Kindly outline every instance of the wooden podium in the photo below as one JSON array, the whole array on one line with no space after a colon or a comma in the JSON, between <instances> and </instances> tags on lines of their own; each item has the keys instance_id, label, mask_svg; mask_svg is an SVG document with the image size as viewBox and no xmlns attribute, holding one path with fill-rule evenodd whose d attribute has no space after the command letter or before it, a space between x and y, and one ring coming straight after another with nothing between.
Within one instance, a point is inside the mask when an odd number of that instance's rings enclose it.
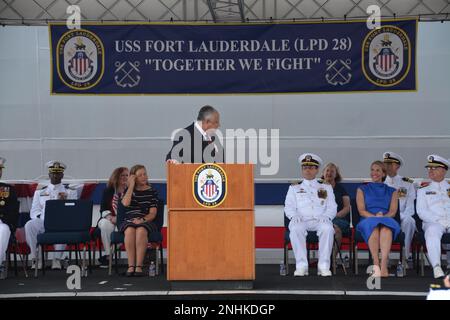
<instances>
[{"instance_id":1,"label":"wooden podium","mask_svg":"<svg viewBox=\"0 0 450 320\"><path fill-rule=\"evenodd\" d=\"M167 278L172 284L181 282L202 284L215 282L216 288L248 288L255 278L254 193L253 164L168 164L167 184L168 226L168 253ZM198 190L205 191L200 186L201 179L195 184L199 171L207 169L209 166L217 166L224 171L226 183L225 194L221 203L217 205L206 206L198 200ZM231 287L223 284L233 283Z\"/></svg>"}]
</instances>

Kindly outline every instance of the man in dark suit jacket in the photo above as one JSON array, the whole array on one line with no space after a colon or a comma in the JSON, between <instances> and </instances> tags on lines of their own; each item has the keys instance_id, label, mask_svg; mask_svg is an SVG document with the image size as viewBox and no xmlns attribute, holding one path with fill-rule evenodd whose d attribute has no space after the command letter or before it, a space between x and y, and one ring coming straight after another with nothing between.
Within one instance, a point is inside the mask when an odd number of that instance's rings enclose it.
<instances>
[{"instance_id":1,"label":"man in dark suit jacket","mask_svg":"<svg viewBox=\"0 0 450 320\"><path fill-rule=\"evenodd\" d=\"M6 267L3 263L6 257L6 252L8 248L9 241L11 233L14 233L17 225L18 220L18 216L17 197L16 193L14 189L11 185L0 182L0 279L5 279L7 275L6 274ZM0 157L0 178L1 178L4 165L6 161L5 159Z\"/></svg>"},{"instance_id":2,"label":"man in dark suit jacket","mask_svg":"<svg viewBox=\"0 0 450 320\"><path fill-rule=\"evenodd\" d=\"M172 147L166 157L166 161L174 163L196 163L219 162L223 162L223 148L216 136L214 135L215 131L220 125L220 114L214 107L207 105L201 108L196 121L187 127L177 132L174 138Z\"/></svg>"}]
</instances>

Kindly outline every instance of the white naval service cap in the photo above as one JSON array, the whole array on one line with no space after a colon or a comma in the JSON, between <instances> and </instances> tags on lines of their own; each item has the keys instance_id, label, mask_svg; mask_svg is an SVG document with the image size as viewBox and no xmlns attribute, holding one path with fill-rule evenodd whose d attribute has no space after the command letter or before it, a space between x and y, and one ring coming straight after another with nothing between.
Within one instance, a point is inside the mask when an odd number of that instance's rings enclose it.
<instances>
[{"instance_id":1,"label":"white naval service cap","mask_svg":"<svg viewBox=\"0 0 450 320\"><path fill-rule=\"evenodd\" d=\"M428 155L427 158L428 163L427 164L425 167L427 168L432 167L441 167L445 169L447 171L450 165L450 164L449 160L438 155Z\"/></svg>"},{"instance_id":2,"label":"white naval service cap","mask_svg":"<svg viewBox=\"0 0 450 320\"><path fill-rule=\"evenodd\" d=\"M400 165L404 165L404 161L402 157L398 154L390 151L387 151L383 153L383 162L386 163L396 163Z\"/></svg>"},{"instance_id":3,"label":"white naval service cap","mask_svg":"<svg viewBox=\"0 0 450 320\"><path fill-rule=\"evenodd\" d=\"M48 168L50 174L51 173L63 173L67 166L62 162L53 160L46 163L46 167Z\"/></svg>"},{"instance_id":4,"label":"white naval service cap","mask_svg":"<svg viewBox=\"0 0 450 320\"><path fill-rule=\"evenodd\" d=\"M5 168L6 159L2 157L0 157L0 168Z\"/></svg>"},{"instance_id":5,"label":"white naval service cap","mask_svg":"<svg viewBox=\"0 0 450 320\"><path fill-rule=\"evenodd\" d=\"M314 166L319 167L321 166L323 162L321 158L315 154L311 153L303 153L298 159L299 162L301 166Z\"/></svg>"}]
</instances>

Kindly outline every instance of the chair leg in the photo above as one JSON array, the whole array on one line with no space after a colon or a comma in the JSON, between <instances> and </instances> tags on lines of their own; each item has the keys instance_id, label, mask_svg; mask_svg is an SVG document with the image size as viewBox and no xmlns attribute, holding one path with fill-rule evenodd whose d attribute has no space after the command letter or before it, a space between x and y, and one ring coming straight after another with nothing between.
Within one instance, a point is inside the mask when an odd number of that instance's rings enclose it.
<instances>
[{"instance_id":1,"label":"chair leg","mask_svg":"<svg viewBox=\"0 0 450 320\"><path fill-rule=\"evenodd\" d=\"M14 254L13 252L14 260L14 271L16 278L18 275L18 271L17 256L17 246L14 246Z\"/></svg>"},{"instance_id":2,"label":"chair leg","mask_svg":"<svg viewBox=\"0 0 450 320\"><path fill-rule=\"evenodd\" d=\"M118 251L117 244L114 244L115 260L115 273L117 274L119 273L118 266Z\"/></svg>"},{"instance_id":3,"label":"chair leg","mask_svg":"<svg viewBox=\"0 0 450 320\"><path fill-rule=\"evenodd\" d=\"M400 261L404 267L403 266L404 272L404 276L406 276L407 270L407 263L406 259L407 255L405 249L406 248L402 245L401 244L400 253Z\"/></svg>"},{"instance_id":4,"label":"chair leg","mask_svg":"<svg viewBox=\"0 0 450 320\"><path fill-rule=\"evenodd\" d=\"M34 277L37 278L38 276L38 265L40 257L40 247L38 244L36 249L35 264L35 268Z\"/></svg>"},{"instance_id":5,"label":"chair leg","mask_svg":"<svg viewBox=\"0 0 450 320\"><path fill-rule=\"evenodd\" d=\"M161 270L161 274L164 274L165 270L164 272L164 267L163 252L163 247L161 242L160 249L160 256Z\"/></svg>"},{"instance_id":6,"label":"chair leg","mask_svg":"<svg viewBox=\"0 0 450 320\"><path fill-rule=\"evenodd\" d=\"M79 256L79 250L77 245L75 245L75 255L76 265L79 265L78 254Z\"/></svg>"},{"instance_id":7,"label":"chair leg","mask_svg":"<svg viewBox=\"0 0 450 320\"><path fill-rule=\"evenodd\" d=\"M108 269L108 275L111 276L112 274L112 261L114 252L113 249L114 249L112 244L111 243L110 248L109 262Z\"/></svg>"},{"instance_id":8,"label":"chair leg","mask_svg":"<svg viewBox=\"0 0 450 320\"><path fill-rule=\"evenodd\" d=\"M358 249L356 245L354 248L354 252L355 268L355 275L358 275Z\"/></svg>"},{"instance_id":9,"label":"chair leg","mask_svg":"<svg viewBox=\"0 0 450 320\"><path fill-rule=\"evenodd\" d=\"M9 250L9 248L8 248L6 252L6 256L5 259L6 257L5 268L5 274L6 274L5 278L7 278L8 273L10 266L11 262L10 261L10 254L11 254ZM9 247L9 243L8 246ZM1 260L0 262L1 264Z\"/></svg>"},{"instance_id":10,"label":"chair leg","mask_svg":"<svg viewBox=\"0 0 450 320\"><path fill-rule=\"evenodd\" d=\"M415 255L415 264L417 272L417 275L421 274L420 273L419 256L419 249L417 245L415 248L414 257Z\"/></svg>"},{"instance_id":11,"label":"chair leg","mask_svg":"<svg viewBox=\"0 0 450 320\"><path fill-rule=\"evenodd\" d=\"M19 257L22 263L22 267L26 278L28 278L28 274L27 269L28 260L27 255L19 253Z\"/></svg>"},{"instance_id":12,"label":"chair leg","mask_svg":"<svg viewBox=\"0 0 450 320\"><path fill-rule=\"evenodd\" d=\"M159 248L159 246L154 249L155 251L155 265L156 271L155 269L155 274L158 276L160 272L160 267L159 263L160 264L158 252ZM153 250L152 248L151 250ZM151 264L151 261L150 262Z\"/></svg>"},{"instance_id":13,"label":"chair leg","mask_svg":"<svg viewBox=\"0 0 450 320\"><path fill-rule=\"evenodd\" d=\"M420 248L420 265L421 275L423 278L424 274L424 249L423 244Z\"/></svg>"},{"instance_id":14,"label":"chair leg","mask_svg":"<svg viewBox=\"0 0 450 320\"><path fill-rule=\"evenodd\" d=\"M337 253L338 255L343 268L344 274L347 275L346 267L345 266L345 262L343 258L342 259L342 254L341 249L337 246L337 242L335 238L335 244L337 249ZM334 272L336 275L336 254L334 254L334 268L335 268Z\"/></svg>"},{"instance_id":15,"label":"chair leg","mask_svg":"<svg viewBox=\"0 0 450 320\"><path fill-rule=\"evenodd\" d=\"M87 243L88 249L88 256L89 260L88 269L89 273L93 274L92 273L92 265L91 248L91 242L89 242ZM95 254L95 249L94 251L94 256Z\"/></svg>"},{"instance_id":16,"label":"chair leg","mask_svg":"<svg viewBox=\"0 0 450 320\"><path fill-rule=\"evenodd\" d=\"M310 254L311 250L310 249L308 243L306 244L307 246L307 256L308 268L309 270L310 259L311 261Z\"/></svg>"},{"instance_id":17,"label":"chair leg","mask_svg":"<svg viewBox=\"0 0 450 320\"><path fill-rule=\"evenodd\" d=\"M97 239L96 244L98 249L99 257L100 259L102 256L102 242L101 244L100 239ZM94 265L95 263L95 253L94 254ZM93 251L95 252L95 250Z\"/></svg>"},{"instance_id":18,"label":"chair leg","mask_svg":"<svg viewBox=\"0 0 450 320\"><path fill-rule=\"evenodd\" d=\"M82 275L83 277L87 277L87 273L86 260L86 245L83 245L82 263Z\"/></svg>"},{"instance_id":19,"label":"chair leg","mask_svg":"<svg viewBox=\"0 0 450 320\"><path fill-rule=\"evenodd\" d=\"M289 275L289 258L288 254L289 254L288 248L288 244L285 244L284 247L284 261L286 269L286 275Z\"/></svg>"},{"instance_id":20,"label":"chair leg","mask_svg":"<svg viewBox=\"0 0 450 320\"><path fill-rule=\"evenodd\" d=\"M331 261L332 263L332 268L333 272L332 270L333 275L336 275L337 268L336 265L337 261L336 263L336 249L337 247L336 242L334 239L334 243L333 245Z\"/></svg>"},{"instance_id":21,"label":"chair leg","mask_svg":"<svg viewBox=\"0 0 450 320\"><path fill-rule=\"evenodd\" d=\"M42 266L42 274L45 275L45 261L46 263L45 258L45 245L41 245L41 250Z\"/></svg>"},{"instance_id":22,"label":"chair leg","mask_svg":"<svg viewBox=\"0 0 450 320\"><path fill-rule=\"evenodd\" d=\"M351 243L351 258L352 270L354 274L356 274L355 261L356 258L354 257L356 256L355 249L356 246L354 241L352 238Z\"/></svg>"},{"instance_id":23,"label":"chair leg","mask_svg":"<svg viewBox=\"0 0 450 320\"><path fill-rule=\"evenodd\" d=\"M400 245L400 262L403 263L403 259L404 255L403 253L404 247L403 245Z\"/></svg>"}]
</instances>

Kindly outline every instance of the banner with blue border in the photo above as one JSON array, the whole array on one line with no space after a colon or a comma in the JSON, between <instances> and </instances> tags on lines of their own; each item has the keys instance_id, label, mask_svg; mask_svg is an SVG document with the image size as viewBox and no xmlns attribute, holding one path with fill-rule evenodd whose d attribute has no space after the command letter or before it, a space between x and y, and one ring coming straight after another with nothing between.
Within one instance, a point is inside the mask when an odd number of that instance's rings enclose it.
<instances>
[{"instance_id":1,"label":"banner with blue border","mask_svg":"<svg viewBox=\"0 0 450 320\"><path fill-rule=\"evenodd\" d=\"M301 93L394 91L417 91L416 51L417 19L383 20L380 28L369 30L365 21L342 21L322 23L196 24L138 24L134 23L100 24L82 24L81 29L68 29L65 24L49 24L51 54L51 94L222 94Z\"/></svg>"}]
</instances>

